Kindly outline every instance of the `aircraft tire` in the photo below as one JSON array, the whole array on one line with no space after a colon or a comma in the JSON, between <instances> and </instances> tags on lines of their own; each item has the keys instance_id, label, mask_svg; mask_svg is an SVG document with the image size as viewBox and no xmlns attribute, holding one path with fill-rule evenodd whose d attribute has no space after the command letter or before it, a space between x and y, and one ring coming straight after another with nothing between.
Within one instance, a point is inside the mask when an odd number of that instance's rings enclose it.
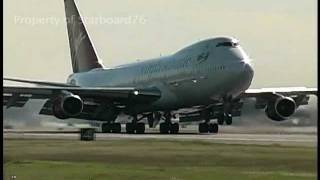
<instances>
[{"instance_id":1,"label":"aircraft tire","mask_svg":"<svg viewBox=\"0 0 320 180\"><path fill-rule=\"evenodd\" d=\"M126 133L130 134L134 134L135 130L134 125L133 123L126 123Z\"/></svg>"},{"instance_id":2,"label":"aircraft tire","mask_svg":"<svg viewBox=\"0 0 320 180\"><path fill-rule=\"evenodd\" d=\"M211 133L213 133L214 129L213 124L210 123L208 128L208 132Z\"/></svg>"},{"instance_id":3,"label":"aircraft tire","mask_svg":"<svg viewBox=\"0 0 320 180\"><path fill-rule=\"evenodd\" d=\"M209 127L207 123L200 123L198 129L200 134L201 133L208 133L208 131Z\"/></svg>"},{"instance_id":4,"label":"aircraft tire","mask_svg":"<svg viewBox=\"0 0 320 180\"><path fill-rule=\"evenodd\" d=\"M145 124L143 123L137 123L136 126L136 134L144 134L145 132Z\"/></svg>"},{"instance_id":5,"label":"aircraft tire","mask_svg":"<svg viewBox=\"0 0 320 180\"><path fill-rule=\"evenodd\" d=\"M111 128L110 123L102 123L101 128L102 133L110 133L111 132Z\"/></svg>"},{"instance_id":6,"label":"aircraft tire","mask_svg":"<svg viewBox=\"0 0 320 180\"><path fill-rule=\"evenodd\" d=\"M114 123L112 124L111 125L111 132L114 133L121 133L121 124L119 123Z\"/></svg>"},{"instance_id":7,"label":"aircraft tire","mask_svg":"<svg viewBox=\"0 0 320 180\"><path fill-rule=\"evenodd\" d=\"M161 123L160 126L160 133L163 134L168 134L169 132L169 124L167 123Z\"/></svg>"},{"instance_id":8,"label":"aircraft tire","mask_svg":"<svg viewBox=\"0 0 320 180\"><path fill-rule=\"evenodd\" d=\"M218 133L219 127L217 123L213 123L215 124L212 124L212 133Z\"/></svg>"},{"instance_id":9,"label":"aircraft tire","mask_svg":"<svg viewBox=\"0 0 320 180\"><path fill-rule=\"evenodd\" d=\"M172 125L171 123L170 129L170 133L173 134L178 134L179 130L179 124L177 123L173 123Z\"/></svg>"},{"instance_id":10,"label":"aircraft tire","mask_svg":"<svg viewBox=\"0 0 320 180\"><path fill-rule=\"evenodd\" d=\"M226 114L225 117L225 121L227 125L231 125L232 123L232 115L230 114Z\"/></svg>"}]
</instances>

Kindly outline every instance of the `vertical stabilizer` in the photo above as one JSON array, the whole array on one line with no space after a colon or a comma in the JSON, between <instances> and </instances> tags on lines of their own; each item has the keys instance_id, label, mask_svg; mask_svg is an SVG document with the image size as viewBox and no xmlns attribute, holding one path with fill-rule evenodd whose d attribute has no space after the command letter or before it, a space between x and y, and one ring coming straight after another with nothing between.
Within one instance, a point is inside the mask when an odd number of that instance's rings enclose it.
<instances>
[{"instance_id":1,"label":"vertical stabilizer","mask_svg":"<svg viewBox=\"0 0 320 180\"><path fill-rule=\"evenodd\" d=\"M99 68L103 68L103 66L99 60L92 43L84 25L74 0L64 0L66 17L67 26L69 41L71 56L73 72L75 73L88 71L92 69Z\"/></svg>"}]
</instances>

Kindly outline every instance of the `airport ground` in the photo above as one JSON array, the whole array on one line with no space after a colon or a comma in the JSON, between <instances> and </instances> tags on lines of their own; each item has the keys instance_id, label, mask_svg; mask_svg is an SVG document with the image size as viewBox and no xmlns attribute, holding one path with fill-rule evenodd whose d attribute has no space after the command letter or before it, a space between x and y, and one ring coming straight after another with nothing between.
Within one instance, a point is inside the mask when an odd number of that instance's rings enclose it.
<instances>
[{"instance_id":1,"label":"airport ground","mask_svg":"<svg viewBox=\"0 0 320 180\"><path fill-rule=\"evenodd\" d=\"M291 132L274 134L269 133L259 134L232 133L228 131L216 135L192 133L188 131L179 135L162 135L151 132L143 135L111 134L96 134L96 141L79 141L79 136L73 132L39 132L30 132L5 131L4 138L4 167L5 179L10 179L11 176L16 176L16 179L76 179L80 180L85 179L99 180L106 179L167 179L171 180L206 179L268 179L316 179L316 152L317 139L315 133L304 134L300 133L295 134Z\"/></svg>"}]
</instances>

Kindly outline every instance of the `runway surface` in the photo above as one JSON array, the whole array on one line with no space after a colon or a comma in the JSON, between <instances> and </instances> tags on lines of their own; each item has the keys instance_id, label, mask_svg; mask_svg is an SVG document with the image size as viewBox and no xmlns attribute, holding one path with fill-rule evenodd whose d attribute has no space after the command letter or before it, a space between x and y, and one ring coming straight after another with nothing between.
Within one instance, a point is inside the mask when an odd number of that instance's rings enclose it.
<instances>
[{"instance_id":1,"label":"runway surface","mask_svg":"<svg viewBox=\"0 0 320 180\"><path fill-rule=\"evenodd\" d=\"M137 139L147 139L170 140L181 140L206 141L219 143L240 144L253 144L264 145L277 144L282 145L305 146L317 146L317 134L250 134L240 133L242 134L230 133L208 134L201 134L193 133L187 132L189 133L175 134L161 134L157 133L135 134L124 134L126 133L116 134L96 133L96 141L106 140ZM67 131L63 132L59 131L4 131L4 138L15 139L62 139L79 140L80 136L77 131Z\"/></svg>"}]
</instances>

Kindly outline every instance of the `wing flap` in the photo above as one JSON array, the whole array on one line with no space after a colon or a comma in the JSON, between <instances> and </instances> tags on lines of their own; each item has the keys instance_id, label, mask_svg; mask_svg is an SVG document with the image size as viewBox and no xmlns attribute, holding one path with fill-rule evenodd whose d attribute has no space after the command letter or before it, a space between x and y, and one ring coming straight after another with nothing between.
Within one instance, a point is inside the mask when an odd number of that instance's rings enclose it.
<instances>
[{"instance_id":1,"label":"wing flap","mask_svg":"<svg viewBox=\"0 0 320 180\"><path fill-rule=\"evenodd\" d=\"M21 96L18 94L5 94L3 97L3 106L6 106L7 108L12 107L23 107L29 99L29 97Z\"/></svg>"}]
</instances>

